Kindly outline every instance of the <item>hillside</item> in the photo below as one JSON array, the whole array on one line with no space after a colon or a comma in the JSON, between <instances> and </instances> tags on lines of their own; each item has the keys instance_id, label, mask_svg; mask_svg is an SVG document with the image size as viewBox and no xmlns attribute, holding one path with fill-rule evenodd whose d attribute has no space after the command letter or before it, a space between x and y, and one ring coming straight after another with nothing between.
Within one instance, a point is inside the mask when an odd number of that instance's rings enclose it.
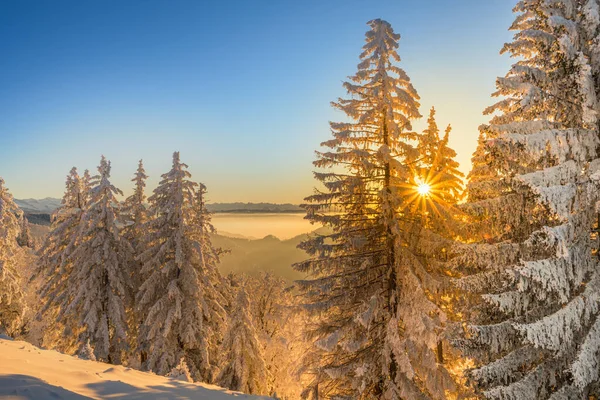
<instances>
[{"instance_id":1,"label":"hillside","mask_svg":"<svg viewBox=\"0 0 600 400\"><path fill-rule=\"evenodd\" d=\"M182 399L212 400L245 399L267 399L266 397L252 396L226 390L212 385L187 383L119 366L83 360L53 351L40 349L26 342L14 341L0 337L0 399L29 399L42 400L51 399L55 400L64 399L74 400L93 399Z\"/></svg>"},{"instance_id":2,"label":"hillside","mask_svg":"<svg viewBox=\"0 0 600 400\"><path fill-rule=\"evenodd\" d=\"M226 275L231 272L240 273L257 274L261 272L272 272L289 282L306 277L302 274L294 270L290 265L304 260L307 256L305 252L296 247L308 235L301 235L291 239L282 241L274 236L268 236L264 238L255 240L250 239L229 237L215 234L212 238L214 246L229 250L230 253L223 255L219 267L222 274Z\"/></svg>"}]
</instances>

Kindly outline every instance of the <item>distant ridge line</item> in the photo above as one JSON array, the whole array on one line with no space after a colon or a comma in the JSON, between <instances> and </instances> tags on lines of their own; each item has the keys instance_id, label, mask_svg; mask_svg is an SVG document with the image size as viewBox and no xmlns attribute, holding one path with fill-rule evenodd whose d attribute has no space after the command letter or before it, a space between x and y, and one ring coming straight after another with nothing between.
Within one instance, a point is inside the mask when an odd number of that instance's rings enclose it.
<instances>
[{"instance_id":1,"label":"distant ridge line","mask_svg":"<svg viewBox=\"0 0 600 400\"><path fill-rule=\"evenodd\" d=\"M238 213L242 214L259 213L300 213L305 211L298 205L287 203L280 204L274 203L251 203L235 202L233 203L212 203L207 205L208 210L213 213ZM61 205L61 199L48 197L43 199L15 199L16 204L27 214L50 214Z\"/></svg>"}]
</instances>

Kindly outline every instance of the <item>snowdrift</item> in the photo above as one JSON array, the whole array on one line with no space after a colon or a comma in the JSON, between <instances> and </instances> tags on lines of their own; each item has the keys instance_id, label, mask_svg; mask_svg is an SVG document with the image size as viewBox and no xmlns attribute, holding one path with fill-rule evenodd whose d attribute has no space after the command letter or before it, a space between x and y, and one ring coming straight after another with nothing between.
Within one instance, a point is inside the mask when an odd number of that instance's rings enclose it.
<instances>
[{"instance_id":1,"label":"snowdrift","mask_svg":"<svg viewBox=\"0 0 600 400\"><path fill-rule=\"evenodd\" d=\"M195 384L174 380L124 367L83 360L53 351L40 349L26 342L10 340L0 337L0 399L33 399L37 400L54 399L66 399L70 400L119 398L136 399L195 399L200 400L267 399L267 397L252 396L234 392L215 386L204 384Z\"/></svg>"}]
</instances>

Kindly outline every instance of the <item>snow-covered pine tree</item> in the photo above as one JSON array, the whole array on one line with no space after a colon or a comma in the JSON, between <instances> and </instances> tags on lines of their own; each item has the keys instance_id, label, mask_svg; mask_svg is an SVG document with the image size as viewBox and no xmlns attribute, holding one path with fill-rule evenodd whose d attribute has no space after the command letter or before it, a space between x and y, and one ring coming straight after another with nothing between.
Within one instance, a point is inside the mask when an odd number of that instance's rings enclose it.
<instances>
[{"instance_id":1,"label":"snow-covered pine tree","mask_svg":"<svg viewBox=\"0 0 600 400\"><path fill-rule=\"evenodd\" d=\"M597 94L594 89L590 59L598 65L598 8L596 0L520 0L513 10L519 14L510 29L516 31L513 41L505 45L501 53L510 53L511 57L520 58L512 67L506 76L497 80L498 91L493 94L504 98L487 109L486 114L500 112L491 119L492 124L505 124L515 121L529 121L541 118L555 122L567 128L575 128L581 126L582 119L587 127L595 121L598 110Z\"/></svg>"},{"instance_id":2,"label":"snow-covered pine tree","mask_svg":"<svg viewBox=\"0 0 600 400\"><path fill-rule=\"evenodd\" d=\"M253 296L250 305L252 319L260 340L269 377L268 390L271 397L275 392L278 398L285 400L294 400L299 398L303 389L301 381L298 377L300 355L304 353L307 347L307 343L304 339L300 327L305 325L306 314L296 303L295 288L286 281L273 273L269 272L254 276L244 276L245 290Z\"/></svg>"},{"instance_id":3,"label":"snow-covered pine tree","mask_svg":"<svg viewBox=\"0 0 600 400\"><path fill-rule=\"evenodd\" d=\"M145 236L141 239L141 246L146 249L139 257L142 263L141 273L143 282L137 295L137 305L144 318L139 334L140 350L147 355L142 366L159 374L167 374L184 357L187 361L194 380L210 380L213 367L209 358L211 338L207 336L206 317L217 318L212 309L219 297L218 293L212 293L215 287L206 284L210 268L206 260L212 256L204 251L205 247L198 238L202 236L196 223L198 207L195 207L195 188L197 184L191 181L187 165L180 162L179 152L174 152L172 169L162 176L162 180L150 198L149 219L144 225Z\"/></svg>"},{"instance_id":4,"label":"snow-covered pine tree","mask_svg":"<svg viewBox=\"0 0 600 400\"><path fill-rule=\"evenodd\" d=\"M352 97L332 104L347 115L352 122L331 123L333 139L321 144L332 150L319 153L314 165L321 170L314 174L326 189L306 198L307 219L332 227L333 234L314 236L300 246L313 257L294 266L297 270L308 273L311 278L298 283L316 323L309 328L308 336L316 345L306 358L314 378L304 394L305 398L317 393L319 397L351 399L442 399L453 384L444 367L436 362L436 351L443 314L426 296L427 272L414 252L414 233L420 230L420 221L410 214L415 198L418 174L416 170L417 152L410 142L417 138L409 120L419 117L419 98L406 73L394 63L401 60L397 52L399 37L387 22L378 19L370 21L358 71L344 86Z\"/></svg>"},{"instance_id":5,"label":"snow-covered pine tree","mask_svg":"<svg viewBox=\"0 0 600 400\"><path fill-rule=\"evenodd\" d=\"M582 33L579 37L579 48L583 50L584 56L588 58L591 69L594 84L593 86L596 91L596 106L600 108L600 93L597 92L600 87L600 6L597 0L580 0L579 4L580 10L577 14L579 18L579 24L582 28ZM581 80L580 87L585 85ZM592 99L589 95L587 98ZM585 111L589 112L589 108Z\"/></svg>"},{"instance_id":6,"label":"snow-covered pine tree","mask_svg":"<svg viewBox=\"0 0 600 400\"><path fill-rule=\"evenodd\" d=\"M76 168L72 168L66 180L66 188L59 208L53 213L51 229L42 247L38 252L39 258L36 271L32 279L39 277L42 282L40 288L40 296L42 305L40 311L46 322L46 328L44 334L44 346L57 349L70 353L76 352L80 346L76 339L82 328L73 320L56 320L62 303L70 300L66 282L72 272L73 266L69 257L76 246L80 222L85 208L85 189Z\"/></svg>"},{"instance_id":7,"label":"snow-covered pine tree","mask_svg":"<svg viewBox=\"0 0 600 400\"><path fill-rule=\"evenodd\" d=\"M122 214L125 224L121 234L131 245L134 251L134 257L131 261L129 269L134 296L137 292L141 284L141 280L140 273L142 264L138 257L143 250L140 246L140 240L144 234L143 225L147 221L146 196L145 191L147 176L143 165L143 161L139 159L138 168L133 178L134 186L133 193L124 202L122 208ZM138 341L138 329L142 322L142 316L137 312L137 308L134 303L128 311L128 325L129 329L128 336L130 344L131 353L129 362L133 365L139 366L141 356L137 353Z\"/></svg>"},{"instance_id":8,"label":"snow-covered pine tree","mask_svg":"<svg viewBox=\"0 0 600 400\"><path fill-rule=\"evenodd\" d=\"M218 385L249 394L267 394L267 367L264 360L262 347L250 314L250 302L244 286L239 288L232 312L230 315L227 332L221 346L222 366L216 381Z\"/></svg>"},{"instance_id":9,"label":"snow-covered pine tree","mask_svg":"<svg viewBox=\"0 0 600 400\"><path fill-rule=\"evenodd\" d=\"M440 192L439 197L449 204L455 204L464 198L464 187L463 182L464 174L459 169L459 164L456 160L457 152L449 146L449 141L452 130L451 125L448 125L442 138L440 144L437 163L440 175L437 179L440 183Z\"/></svg>"},{"instance_id":10,"label":"snow-covered pine tree","mask_svg":"<svg viewBox=\"0 0 600 400\"><path fill-rule=\"evenodd\" d=\"M17 240L18 244L22 247L34 248L33 238L32 238L29 224L28 220L24 214L22 214L19 222L20 226L20 231Z\"/></svg>"},{"instance_id":11,"label":"snow-covered pine tree","mask_svg":"<svg viewBox=\"0 0 600 400\"><path fill-rule=\"evenodd\" d=\"M133 255L133 251L129 242L119 235L119 227L122 223L120 216L120 205L115 195L122 195L121 191L112 185L109 179L111 170L110 162L103 155L98 169L99 175L92 177L88 205L82 217L76 240L77 246L69 256L72 269L65 282L65 290L68 294L60 304L59 319L75 321L85 329L79 336L78 341L82 344L89 340L93 348L97 359L117 364L122 362L123 353L127 348L127 327L126 308L131 299L131 281L129 269Z\"/></svg>"},{"instance_id":12,"label":"snow-covered pine tree","mask_svg":"<svg viewBox=\"0 0 600 400\"><path fill-rule=\"evenodd\" d=\"M132 180L134 183L134 189L132 195L127 198L123 204L122 211L127 224L123 230L123 234L127 240L129 240L133 247L137 249L138 245L139 239L143 235L142 226L147 221L146 198L145 191L147 176L141 159L138 164L138 168Z\"/></svg>"},{"instance_id":13,"label":"snow-covered pine tree","mask_svg":"<svg viewBox=\"0 0 600 400\"><path fill-rule=\"evenodd\" d=\"M77 357L84 360L94 361L98 361L97 360L95 356L94 351L90 343L89 339L83 344L82 344L78 352L77 353Z\"/></svg>"},{"instance_id":14,"label":"snow-covered pine tree","mask_svg":"<svg viewBox=\"0 0 600 400\"><path fill-rule=\"evenodd\" d=\"M455 159L457 154L449 145L451 126L447 127L442 137L435 118L436 110L432 107L429 115L427 128L419 135L417 149L419 153L418 169L420 186L419 200L412 211L413 217L420 218L419 230L412 231L414 251L427 274L421 276L422 285L426 288L427 297L440 307L444 312L444 322L441 327L436 353L438 363L443 364L447 369L456 368L456 365L462 363L459 352L451 346L447 339L452 335L452 331L445 333L448 324L445 320L456 321L461 319L459 312L454 306L458 294L448 278L448 273L444 264L448 250L456 238L467 236L464 228L467 217L457 205L462 200L464 191L463 182L464 175L459 170L459 164ZM463 385L458 384L457 391L463 391ZM453 397L460 397L459 393L452 393Z\"/></svg>"},{"instance_id":15,"label":"snow-covered pine tree","mask_svg":"<svg viewBox=\"0 0 600 400\"><path fill-rule=\"evenodd\" d=\"M574 104L565 104L562 82L550 81L554 78L582 82L578 69L565 70L577 76L566 76L550 71L545 77L543 96L527 113L516 114L517 108L500 108L501 114L493 118L491 125L483 126L468 187L469 202L463 208L477 218L472 240L479 243L454 246L449 265L465 276L457 282L470 296L480 294L479 300L470 303L466 309L469 322L463 347L466 355L474 358L477 364L469 374L477 389L487 398L507 400L548 399L580 399L598 395L600 355L600 275L598 271L597 243L589 234L597 222L598 186L600 182L599 135L594 113L584 99L589 95L588 85L575 85ZM565 1L543 1L544 8L535 13L537 24L553 26L560 24L563 34L581 31L580 23L590 3ZM540 49L524 50L529 45L518 40L507 46L520 49L524 59L515 64L513 72L524 65L551 65L555 60L568 59L564 45L568 38L556 37L545 31L544 40L549 44L548 54ZM517 17L515 25L524 31L516 37L541 36L524 21L532 20L534 13L523 7L541 2L521 1L516 11L525 11ZM508 99L526 110L532 97L516 95Z\"/></svg>"},{"instance_id":16,"label":"snow-covered pine tree","mask_svg":"<svg viewBox=\"0 0 600 400\"><path fill-rule=\"evenodd\" d=\"M497 79L498 91L493 95L505 97L487 110L486 114L497 113L491 120L492 125L503 125L507 128L512 122L536 121L538 129L581 127L594 128L597 120L600 94L600 18L598 0L563 0L557 1L529 0L519 1L513 10L519 14L510 29L516 31L513 42L506 44L502 51L522 59L513 65L506 77ZM471 202L495 196L510 190L503 180L495 179L497 172L491 165L495 154L485 143L498 136L498 131L484 126L480 130L479 144L473 158L473 168L468 177L468 195Z\"/></svg>"},{"instance_id":17,"label":"snow-covered pine tree","mask_svg":"<svg viewBox=\"0 0 600 400\"><path fill-rule=\"evenodd\" d=\"M291 307L293 304L293 287L287 287L290 285L283 278L279 277L272 272L264 272L257 276L244 276L243 283L248 292L253 293L253 300L251 303L251 313L256 328L267 336L273 338L280 334L286 324L291 312Z\"/></svg>"},{"instance_id":18,"label":"snow-covered pine tree","mask_svg":"<svg viewBox=\"0 0 600 400\"><path fill-rule=\"evenodd\" d=\"M20 251L17 241L17 237L19 233L19 225L18 216L22 212L14 202L12 196L6 187L4 180L0 177L0 333L15 334L22 317L25 308L24 295L23 295L17 261Z\"/></svg>"},{"instance_id":19,"label":"snow-covered pine tree","mask_svg":"<svg viewBox=\"0 0 600 400\"><path fill-rule=\"evenodd\" d=\"M88 169L86 169L83 175L80 180L82 198L81 202L85 208L91 199L92 179L93 179Z\"/></svg>"},{"instance_id":20,"label":"snow-covered pine tree","mask_svg":"<svg viewBox=\"0 0 600 400\"><path fill-rule=\"evenodd\" d=\"M419 162L417 167L418 171L419 179L422 182L428 182L432 173L431 170L434 166L438 157L440 138L439 129L435 117L436 111L434 107L431 107L427 122L427 128L422 133L418 135L418 143L417 148L419 156Z\"/></svg>"},{"instance_id":21,"label":"snow-covered pine tree","mask_svg":"<svg viewBox=\"0 0 600 400\"><path fill-rule=\"evenodd\" d=\"M511 125L509 132L505 127L491 125L488 129L496 131L500 136L489 145L496 158L492 166L503 172L495 180L503 181L508 189L503 194L467 204L465 208L479 217L485 242L456 249L457 257L451 262L466 275L459 283L468 292L481 294L484 301L471 309L468 333L470 341L468 354L476 357L480 364L471 374L489 399L563 399L582 398L598 380L599 350L595 325L600 323L597 318L600 307L600 277L597 272L598 262L592 251L598 246L590 238L590 232L596 220L597 187L592 180L600 165L596 152L599 144L597 132L580 129L531 129L535 124L524 122ZM549 154L554 161L550 162L545 159ZM518 169L505 166L520 165Z\"/></svg>"},{"instance_id":22,"label":"snow-covered pine tree","mask_svg":"<svg viewBox=\"0 0 600 400\"><path fill-rule=\"evenodd\" d=\"M208 353L208 360L218 360L220 344L226 330L227 313L224 307L233 301L230 286L219 272L218 267L220 256L224 251L213 246L211 237L216 231L212 223L212 217L206 206L207 187L200 182L196 190L192 216L189 224L188 235L198 250L192 255L198 258L193 261L201 266L199 276L201 280L203 312L203 323L202 327ZM189 361L196 366L204 365L203 369L207 371L205 375L206 379L211 380L214 369L218 366L208 364L203 352L197 351L188 351Z\"/></svg>"},{"instance_id":23,"label":"snow-covered pine tree","mask_svg":"<svg viewBox=\"0 0 600 400\"><path fill-rule=\"evenodd\" d=\"M193 382L189 369L186 362L184 358L181 358L178 364L171 370L167 376L172 379L182 381L189 382Z\"/></svg>"},{"instance_id":24,"label":"snow-covered pine tree","mask_svg":"<svg viewBox=\"0 0 600 400\"><path fill-rule=\"evenodd\" d=\"M457 210L454 206L463 198L463 180L464 174L458 170L459 164L455 161L456 153L449 145L449 137L452 126L448 126L443 137L440 137L440 132L435 119L435 108L431 107L428 122L428 126L418 137L418 144L417 148L419 155L418 172L420 185L424 185L428 192L421 196L419 211L425 213L429 220L427 226L431 225L431 221L438 222L438 229L444 229L445 225L452 219Z\"/></svg>"}]
</instances>

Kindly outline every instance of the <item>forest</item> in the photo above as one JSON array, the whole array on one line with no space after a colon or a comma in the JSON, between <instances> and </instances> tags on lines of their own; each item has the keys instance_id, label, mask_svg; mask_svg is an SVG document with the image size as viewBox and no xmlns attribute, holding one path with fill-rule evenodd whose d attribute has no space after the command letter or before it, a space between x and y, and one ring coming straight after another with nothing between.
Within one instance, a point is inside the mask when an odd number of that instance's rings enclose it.
<instances>
[{"instance_id":1,"label":"forest","mask_svg":"<svg viewBox=\"0 0 600 400\"><path fill-rule=\"evenodd\" d=\"M315 188L302 205L307 218L319 228L298 246L307 258L288 267L304 277L291 283L273 274L223 274L218 266L229 250L215 247L206 186L194 180L178 152L173 153L172 166L151 191L146 186L147 175L142 160L132 177L133 194L122 200L123 192L111 183L111 163L102 155L97 172L70 170L60 207L53 213L50 231L41 244L33 241L28 222L0 178L0 333L83 359L124 366L190 382L203 382L246 393L281 399L384 400L443 399L600 399L600 266L599 262L600 200L600 0L520 0L514 8L513 39L500 50L515 59L511 69L496 81L495 104L484 110L490 121L479 128L479 140L468 176L460 172L455 150L449 146L452 127L438 127L435 107L421 115L419 94L402 65L399 50L400 36L385 19L369 20L356 72L343 83L344 95L330 103L342 116L330 125L331 137L317 148L314 170ZM426 117L427 128L416 133L411 123Z\"/></svg>"}]
</instances>

